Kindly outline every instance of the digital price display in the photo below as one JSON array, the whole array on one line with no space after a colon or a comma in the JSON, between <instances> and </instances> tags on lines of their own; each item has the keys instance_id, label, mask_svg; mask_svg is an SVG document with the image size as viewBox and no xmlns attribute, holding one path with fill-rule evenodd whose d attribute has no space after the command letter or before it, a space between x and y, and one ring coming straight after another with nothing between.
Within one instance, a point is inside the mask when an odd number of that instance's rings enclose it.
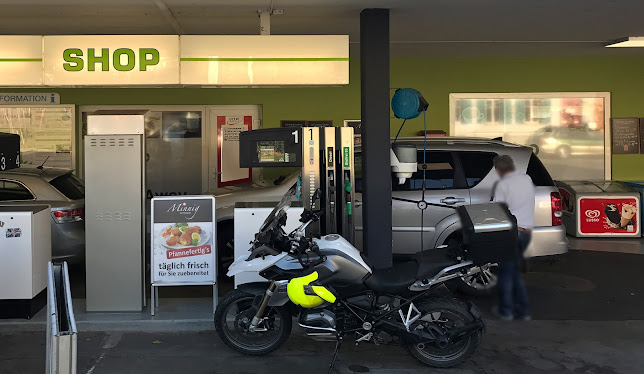
<instances>
[{"instance_id":1,"label":"digital price display","mask_svg":"<svg viewBox=\"0 0 644 374\"><path fill-rule=\"evenodd\" d=\"M263 129L241 132L239 136L240 152L240 167L244 168L261 167L302 167L302 128L285 128Z\"/></svg>"},{"instance_id":2,"label":"digital price display","mask_svg":"<svg viewBox=\"0 0 644 374\"><path fill-rule=\"evenodd\" d=\"M0 133L0 171L3 171L18 168L20 167L20 136L16 134L4 133Z\"/></svg>"}]
</instances>

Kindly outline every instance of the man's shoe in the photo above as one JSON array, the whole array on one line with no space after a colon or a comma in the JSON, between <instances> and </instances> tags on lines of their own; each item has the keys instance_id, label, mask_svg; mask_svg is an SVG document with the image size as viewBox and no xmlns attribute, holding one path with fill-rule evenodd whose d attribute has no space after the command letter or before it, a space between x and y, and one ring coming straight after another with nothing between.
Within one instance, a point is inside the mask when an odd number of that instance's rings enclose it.
<instances>
[{"instance_id":1,"label":"man's shoe","mask_svg":"<svg viewBox=\"0 0 644 374\"><path fill-rule=\"evenodd\" d=\"M508 321L510 321L514 319L515 318L511 315L507 315L500 313L498 306L496 306L492 308L492 314L497 318L501 320Z\"/></svg>"},{"instance_id":2,"label":"man's shoe","mask_svg":"<svg viewBox=\"0 0 644 374\"><path fill-rule=\"evenodd\" d=\"M527 315L519 317L515 318L518 320L525 321L530 321L532 320L531 315Z\"/></svg>"}]
</instances>

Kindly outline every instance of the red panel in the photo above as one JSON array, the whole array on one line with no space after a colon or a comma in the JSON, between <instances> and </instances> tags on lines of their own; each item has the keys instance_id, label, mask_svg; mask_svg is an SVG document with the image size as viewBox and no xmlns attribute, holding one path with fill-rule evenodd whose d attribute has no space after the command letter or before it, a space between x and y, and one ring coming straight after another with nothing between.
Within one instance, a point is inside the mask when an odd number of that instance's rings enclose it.
<instances>
[{"instance_id":1,"label":"red panel","mask_svg":"<svg viewBox=\"0 0 644 374\"><path fill-rule=\"evenodd\" d=\"M224 182L221 181L221 167L222 151L221 147L222 139L221 133L222 127L226 125L226 116L217 116L217 155L218 153L217 168L219 174L217 175L218 187L222 187L244 183L252 181L252 169L248 167L248 177L246 178ZM244 124L247 125L247 129L250 130L252 129L252 116L244 116Z\"/></svg>"},{"instance_id":2,"label":"red panel","mask_svg":"<svg viewBox=\"0 0 644 374\"><path fill-rule=\"evenodd\" d=\"M596 198L583 197L579 201L579 209L578 213L579 226L579 230L581 234L611 235L618 236L623 235L632 236L639 233L639 199L632 197L618 197Z\"/></svg>"}]
</instances>

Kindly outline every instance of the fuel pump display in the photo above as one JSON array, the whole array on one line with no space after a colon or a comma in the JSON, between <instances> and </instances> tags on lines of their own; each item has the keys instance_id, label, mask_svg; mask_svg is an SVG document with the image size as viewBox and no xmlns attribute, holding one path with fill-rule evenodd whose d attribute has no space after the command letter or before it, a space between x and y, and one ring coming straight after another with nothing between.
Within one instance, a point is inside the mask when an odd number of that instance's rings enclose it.
<instances>
[{"instance_id":1,"label":"fuel pump display","mask_svg":"<svg viewBox=\"0 0 644 374\"><path fill-rule=\"evenodd\" d=\"M354 172L353 127L305 127L303 128L282 128L254 130L240 133L240 167L301 167L302 199L305 208L315 210L324 209L325 213L320 221L309 227L311 233L318 235L340 234L350 241L354 241L353 205L354 197ZM321 190L320 199L314 199L313 197L317 189Z\"/></svg>"},{"instance_id":2,"label":"fuel pump display","mask_svg":"<svg viewBox=\"0 0 644 374\"><path fill-rule=\"evenodd\" d=\"M265 129L241 132L239 137L240 145L240 167L302 167L302 129L286 128L280 128L278 129Z\"/></svg>"}]
</instances>

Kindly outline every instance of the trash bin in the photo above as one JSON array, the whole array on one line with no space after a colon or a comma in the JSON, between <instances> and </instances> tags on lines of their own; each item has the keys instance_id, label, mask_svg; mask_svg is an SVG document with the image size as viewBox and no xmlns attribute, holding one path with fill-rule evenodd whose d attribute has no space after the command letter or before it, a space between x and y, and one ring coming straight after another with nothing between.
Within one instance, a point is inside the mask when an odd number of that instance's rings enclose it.
<instances>
[{"instance_id":1,"label":"trash bin","mask_svg":"<svg viewBox=\"0 0 644 374\"><path fill-rule=\"evenodd\" d=\"M640 192L640 201L643 201L644 195L644 181L626 181L625 184L636 189L636 190ZM644 210L640 205L640 217L644 217L644 215L641 214L644 213ZM642 224L640 221L640 232L642 232Z\"/></svg>"}]
</instances>

